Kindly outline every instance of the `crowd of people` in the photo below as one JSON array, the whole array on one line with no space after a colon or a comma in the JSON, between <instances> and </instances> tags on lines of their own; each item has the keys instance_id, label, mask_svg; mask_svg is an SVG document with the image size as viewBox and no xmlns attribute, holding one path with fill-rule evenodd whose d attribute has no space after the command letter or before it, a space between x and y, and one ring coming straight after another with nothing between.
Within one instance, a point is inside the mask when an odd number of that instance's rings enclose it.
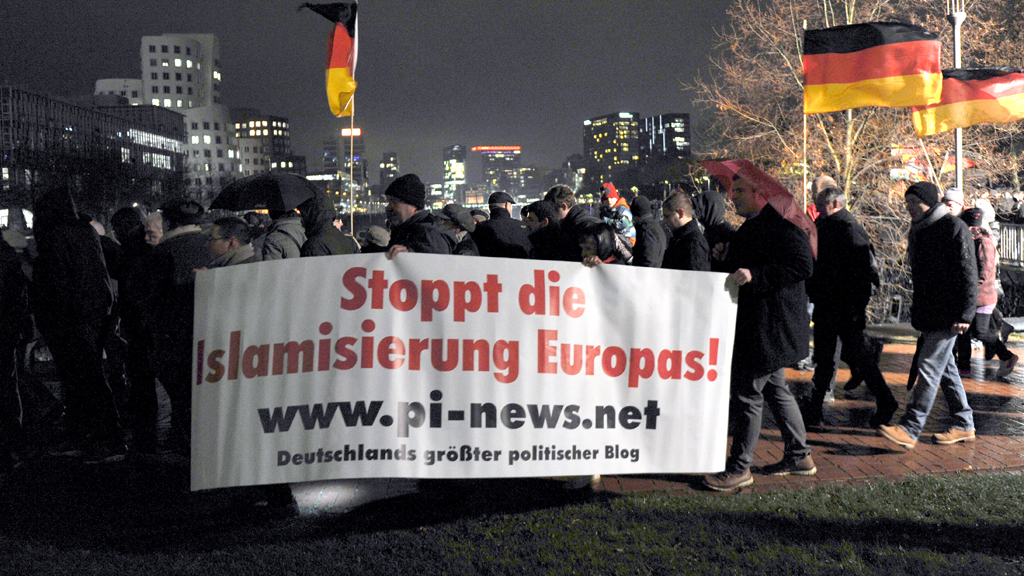
<instances>
[{"instance_id":1,"label":"crowd of people","mask_svg":"<svg viewBox=\"0 0 1024 576\"><path fill-rule=\"evenodd\" d=\"M751 470L765 401L774 414L784 441L784 459L762 470L763 474L816 474L805 427L821 424L826 394L831 391L839 358L849 365L856 381L863 381L878 402L869 424L891 442L910 449L917 441L939 388L945 393L954 422L934 439L940 445L974 440L974 425L959 374L969 367L972 336L1001 360L999 377L1010 373L1018 360L991 326L998 320L994 244L979 207L958 215L946 204L963 206L963 195L953 188L941 198L935 185L919 182L906 191L906 208L912 220L908 253L913 279L912 325L922 332L915 361L917 384L899 424L889 426L899 407L878 367L881 345L865 335L867 304L879 279L870 237L845 206L845 195L830 177L817 178L813 186L816 238L773 208L763 178L741 172L722 186L744 224L736 228L727 221L726 196L715 189L693 194L678 189L659 202L638 195L629 203L610 182L603 185L598 210L579 203L573 189L559 184L515 214L515 199L501 191L488 197L489 214L453 203L434 211L426 210L426 187L414 173L398 177L385 190L387 227L373 226L356 236L340 232L333 203L323 193L288 211L213 218L195 200L174 199L148 217L136 208L122 208L109 218L113 239L100 224L79 213L68 190L53 190L35 203L34 255L30 260L0 241L0 364L4 382L0 394L0 463L6 471L19 463L22 440L18 375L25 342L39 334L50 350L63 391L59 438L48 447L51 454L80 457L94 463L118 461L128 453L188 452L195 274L198 270L278 259L383 252L391 259L404 252L566 261L593 267L613 264L728 273L739 289L729 423L733 440L724 472L706 477L706 487L727 492L754 482ZM814 385L810 397L796 399L786 382L784 370L808 356L812 325L808 302L813 303ZM171 401L171 429L166 443L157 445L157 382Z\"/></svg>"}]
</instances>

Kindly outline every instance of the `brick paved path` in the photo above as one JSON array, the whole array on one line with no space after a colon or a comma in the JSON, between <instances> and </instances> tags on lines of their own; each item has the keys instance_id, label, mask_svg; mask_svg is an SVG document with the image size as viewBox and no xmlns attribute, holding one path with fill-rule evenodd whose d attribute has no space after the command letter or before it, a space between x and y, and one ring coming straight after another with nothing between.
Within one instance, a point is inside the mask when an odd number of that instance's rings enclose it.
<instances>
[{"instance_id":1,"label":"brick paved path","mask_svg":"<svg viewBox=\"0 0 1024 576\"><path fill-rule=\"evenodd\" d=\"M840 370L837 376L836 402L826 405L824 426L809 429L808 438L818 470L816 477L766 476L755 473L755 483L744 491L759 491L900 479L907 474L948 474L965 471L987 472L1024 470L1024 361L1008 382L986 381L993 378L998 365L997 361L984 362L981 351L975 350L972 362L972 375L963 379L977 427L978 441L948 446L934 445L930 435L944 430L948 423L945 400L940 392L918 445L912 451L903 450L880 437L866 424L874 409L874 400L864 385L847 393L840 388L849 378L848 370ZM417 492L416 480L388 479L384 480L320 482L293 485L293 492L303 512L343 512L370 501ZM639 475L635 476L603 476L595 489L612 493L659 492L682 494L701 491L702 476L678 475ZM901 407L893 422L903 413L907 397L906 380L915 344L912 338L904 337L885 346L880 366ZM755 452L755 467L777 462L782 458L781 437L767 409L761 437ZM787 379L796 393L809 389L812 373L787 369Z\"/></svg>"}]
</instances>

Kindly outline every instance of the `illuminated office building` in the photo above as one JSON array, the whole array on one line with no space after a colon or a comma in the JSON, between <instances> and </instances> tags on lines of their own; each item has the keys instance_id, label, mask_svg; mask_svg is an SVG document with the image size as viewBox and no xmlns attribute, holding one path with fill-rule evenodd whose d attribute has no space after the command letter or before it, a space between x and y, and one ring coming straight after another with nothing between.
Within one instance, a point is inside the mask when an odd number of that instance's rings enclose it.
<instances>
[{"instance_id":1,"label":"illuminated office building","mask_svg":"<svg viewBox=\"0 0 1024 576\"><path fill-rule=\"evenodd\" d=\"M384 152L379 167L380 171L379 176L380 188L381 194L399 175L399 160L397 152Z\"/></svg>"},{"instance_id":2,"label":"illuminated office building","mask_svg":"<svg viewBox=\"0 0 1024 576\"><path fill-rule=\"evenodd\" d=\"M690 123L690 115L682 113L666 114L645 118L640 128L640 162L645 163L653 157L660 156L673 159L684 159L690 156L691 152Z\"/></svg>"},{"instance_id":3,"label":"illuminated office building","mask_svg":"<svg viewBox=\"0 0 1024 576\"><path fill-rule=\"evenodd\" d=\"M588 189L597 187L603 182L610 181L615 172L637 166L640 160L638 118L638 113L620 112L584 120L584 152L588 165L583 185Z\"/></svg>"},{"instance_id":4,"label":"illuminated office building","mask_svg":"<svg viewBox=\"0 0 1024 576\"><path fill-rule=\"evenodd\" d=\"M521 146L475 146L470 151L482 153L482 161L483 183L491 192L503 191L509 193L514 197L520 194L523 188L522 177Z\"/></svg>"},{"instance_id":5,"label":"illuminated office building","mask_svg":"<svg viewBox=\"0 0 1024 576\"><path fill-rule=\"evenodd\" d=\"M443 157L444 163L443 186L443 191L444 197L453 201L461 195L465 188L466 182L466 147L463 145L453 145L444 149Z\"/></svg>"},{"instance_id":6,"label":"illuminated office building","mask_svg":"<svg viewBox=\"0 0 1024 576\"><path fill-rule=\"evenodd\" d=\"M305 157L293 155L291 149L289 122L287 118L263 114L258 110L247 108L232 108L231 112L240 159L241 170L246 175L263 171L272 171L287 172L302 175L306 174Z\"/></svg>"}]
</instances>

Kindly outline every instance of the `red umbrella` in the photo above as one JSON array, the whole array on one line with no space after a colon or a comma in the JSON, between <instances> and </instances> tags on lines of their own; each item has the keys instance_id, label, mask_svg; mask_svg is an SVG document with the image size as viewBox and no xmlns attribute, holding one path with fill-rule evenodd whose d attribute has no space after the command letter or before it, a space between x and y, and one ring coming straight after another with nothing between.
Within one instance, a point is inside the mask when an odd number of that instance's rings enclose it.
<instances>
[{"instance_id":1,"label":"red umbrella","mask_svg":"<svg viewBox=\"0 0 1024 576\"><path fill-rule=\"evenodd\" d=\"M788 189L748 160L740 159L721 161L706 161L700 162L708 171L720 181L727 191L731 192L733 179L737 174L742 178L754 184L759 191L766 196L768 201L776 211L786 219L796 225L807 234L813 255L817 257L817 235L816 228L813 222L803 211L800 204Z\"/></svg>"}]
</instances>

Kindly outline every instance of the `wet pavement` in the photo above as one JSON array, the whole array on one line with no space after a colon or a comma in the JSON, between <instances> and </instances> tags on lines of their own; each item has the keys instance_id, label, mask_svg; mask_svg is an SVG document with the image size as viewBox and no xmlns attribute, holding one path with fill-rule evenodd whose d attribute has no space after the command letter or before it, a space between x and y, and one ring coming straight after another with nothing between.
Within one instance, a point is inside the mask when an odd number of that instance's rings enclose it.
<instances>
[{"instance_id":1,"label":"wet pavement","mask_svg":"<svg viewBox=\"0 0 1024 576\"><path fill-rule=\"evenodd\" d=\"M945 400L939 392L924 431L914 449L905 450L878 436L868 423L875 406L873 397L863 385L848 393L841 388L850 378L849 371L841 367L836 378L835 402L825 405L823 425L809 429L808 438L818 470L816 477L766 476L757 473L757 467L777 462L783 457L781 437L768 409L754 457L754 484L742 490L748 492L899 480L909 474L944 474L1024 471L1024 364L1005 381L994 381L998 360L984 361L981 350L975 350L972 359L972 374L962 379L973 411L977 432L977 441L947 446L933 444L931 435L945 430L949 421ZM292 485L292 490L303 513L344 512L371 501L418 492L417 481L404 479L375 480L322 482ZM886 338L880 367L900 406L893 423L902 415L909 393L906 385L916 339L904 324L870 330L874 335ZM678 494L705 492L701 485L702 475L636 475L632 476L603 476L594 485L595 491L626 494L648 492ZM810 389L812 372L787 368L787 379L796 394ZM1014 338L1008 345L1024 359L1024 343Z\"/></svg>"}]
</instances>

